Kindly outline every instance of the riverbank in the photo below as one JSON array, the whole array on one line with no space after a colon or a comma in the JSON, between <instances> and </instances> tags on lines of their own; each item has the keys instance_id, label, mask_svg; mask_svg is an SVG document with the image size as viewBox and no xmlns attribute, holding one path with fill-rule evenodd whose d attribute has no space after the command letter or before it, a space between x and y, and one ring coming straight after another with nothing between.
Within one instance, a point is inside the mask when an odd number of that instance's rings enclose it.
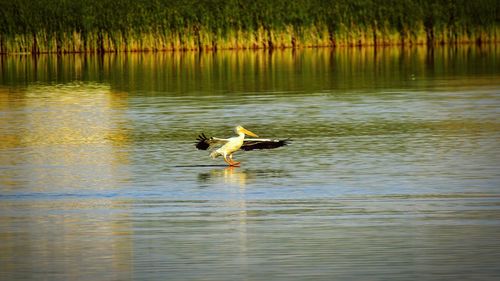
<instances>
[{"instance_id":1,"label":"riverbank","mask_svg":"<svg viewBox=\"0 0 500 281\"><path fill-rule=\"evenodd\" d=\"M24 0L14 2L0 0L0 53L86 53L241 49L268 49L322 47L414 45L472 44L495 43L500 41L500 29L496 1L488 0L440 2L430 1L382 1L378 0L298 1L289 2L276 0L244 2L240 1L186 1L158 0L154 1L108 0L91 0L72 2L60 0L41 0L35 2Z\"/></svg>"}]
</instances>

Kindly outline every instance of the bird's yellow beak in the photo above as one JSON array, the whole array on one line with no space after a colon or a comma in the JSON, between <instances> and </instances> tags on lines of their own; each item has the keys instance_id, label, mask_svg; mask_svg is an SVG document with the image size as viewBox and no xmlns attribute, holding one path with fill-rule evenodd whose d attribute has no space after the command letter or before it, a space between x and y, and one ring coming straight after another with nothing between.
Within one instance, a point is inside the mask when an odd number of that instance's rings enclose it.
<instances>
[{"instance_id":1,"label":"bird's yellow beak","mask_svg":"<svg viewBox=\"0 0 500 281\"><path fill-rule=\"evenodd\" d=\"M257 137L259 136L250 131L242 127L241 126L241 131L247 135L255 137Z\"/></svg>"}]
</instances>

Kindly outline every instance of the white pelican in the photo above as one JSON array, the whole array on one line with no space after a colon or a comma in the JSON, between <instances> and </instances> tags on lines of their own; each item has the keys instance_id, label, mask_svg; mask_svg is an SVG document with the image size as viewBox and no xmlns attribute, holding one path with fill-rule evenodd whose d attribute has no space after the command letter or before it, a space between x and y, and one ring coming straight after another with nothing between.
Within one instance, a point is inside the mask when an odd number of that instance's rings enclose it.
<instances>
[{"instance_id":1,"label":"white pelican","mask_svg":"<svg viewBox=\"0 0 500 281\"><path fill-rule=\"evenodd\" d=\"M208 138L203 133L198 136L196 146L199 150L205 150L209 149L213 150L209 155L214 159L220 156L223 156L225 162L231 166L239 166L240 162L233 161L232 154L240 149L247 151L257 149L271 149L287 145L288 140L258 139L245 139L245 135L256 137L258 137L257 135L241 126L236 126L235 131L238 135L237 137L233 137L226 139L212 137Z\"/></svg>"}]
</instances>

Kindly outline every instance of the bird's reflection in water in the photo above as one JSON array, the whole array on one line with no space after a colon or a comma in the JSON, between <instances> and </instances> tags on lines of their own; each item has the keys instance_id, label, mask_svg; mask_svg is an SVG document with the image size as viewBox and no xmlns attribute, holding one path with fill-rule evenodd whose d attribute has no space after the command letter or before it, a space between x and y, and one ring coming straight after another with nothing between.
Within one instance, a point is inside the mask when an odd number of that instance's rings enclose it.
<instances>
[{"instance_id":1,"label":"bird's reflection in water","mask_svg":"<svg viewBox=\"0 0 500 281\"><path fill-rule=\"evenodd\" d=\"M232 185L237 185L243 188L245 187L247 183L248 177L247 173L238 169L234 167L230 166L220 171L222 173L221 178L223 179L224 183Z\"/></svg>"},{"instance_id":2,"label":"bird's reflection in water","mask_svg":"<svg viewBox=\"0 0 500 281\"><path fill-rule=\"evenodd\" d=\"M246 169L244 170L239 167L229 166L223 169L214 169L208 172L203 172L198 175L198 182L206 184L211 184L222 183L227 185L236 186L243 188L249 184L250 184L264 178L274 178L289 177L289 175L286 171L282 170L258 170Z\"/></svg>"},{"instance_id":3,"label":"bird's reflection in water","mask_svg":"<svg viewBox=\"0 0 500 281\"><path fill-rule=\"evenodd\" d=\"M238 254L235 258L236 258L241 270L245 272L247 271L248 259L247 255L248 251L247 242L247 221L248 215L247 200L245 195L247 183L253 180L252 175L239 168L230 166L223 169L215 169L208 172L200 173L198 176L198 181L204 185L222 185L228 188L233 195L236 193L237 195L229 200L223 200L219 202L222 209L227 209L231 210L228 215L231 219L229 223L234 231L238 234L236 240L234 241L235 249L239 249Z\"/></svg>"},{"instance_id":4,"label":"bird's reflection in water","mask_svg":"<svg viewBox=\"0 0 500 281\"><path fill-rule=\"evenodd\" d=\"M254 192L251 187L260 182L268 182L272 178L279 178L290 177L289 173L283 170L265 169L246 169L239 167L228 167L221 169L215 169L198 174L198 180L200 184L206 188L212 188L218 192L222 191L227 196L226 200L222 200L218 201L222 210L226 213L229 219L228 226L237 233L235 241L228 241L228 243L234 243L234 249L238 249L238 254L234 258L242 272L247 272L249 263L248 256L248 221L252 219L248 211L254 209L255 200L250 199L252 196L248 194Z\"/></svg>"},{"instance_id":5,"label":"bird's reflection in water","mask_svg":"<svg viewBox=\"0 0 500 281\"><path fill-rule=\"evenodd\" d=\"M239 250L238 263L243 271L246 271L246 266L248 265L247 256L248 251L247 246L247 223L249 219L249 209L252 209L253 201L249 195L249 188L251 193L255 191L248 187L261 182L268 182L270 178L279 178L290 177L289 173L283 170L265 169L243 169L240 167L228 167L221 169L216 169L198 174L198 183L205 188L212 188L228 196L225 200L218 201L222 209L231 210L228 215L232 218L231 222L233 223L232 227L238 234L238 240L235 242Z\"/></svg>"},{"instance_id":6,"label":"bird's reflection in water","mask_svg":"<svg viewBox=\"0 0 500 281\"><path fill-rule=\"evenodd\" d=\"M239 186L240 188L244 188L247 184L249 180L252 181L252 175L241 169L236 167L229 166L223 169L214 169L208 172L200 173L198 176L198 181L201 183L223 183L229 185L235 186Z\"/></svg>"}]
</instances>

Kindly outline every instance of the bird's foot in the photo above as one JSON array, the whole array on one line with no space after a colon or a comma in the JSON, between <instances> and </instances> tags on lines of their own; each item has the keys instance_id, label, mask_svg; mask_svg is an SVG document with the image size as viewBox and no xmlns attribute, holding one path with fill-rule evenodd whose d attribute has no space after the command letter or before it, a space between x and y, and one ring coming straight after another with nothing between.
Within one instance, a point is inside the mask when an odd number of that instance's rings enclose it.
<instances>
[{"instance_id":1,"label":"bird's foot","mask_svg":"<svg viewBox=\"0 0 500 281\"><path fill-rule=\"evenodd\" d=\"M239 167L240 166L240 162L236 162L234 161L230 163L230 166L238 166Z\"/></svg>"}]
</instances>

